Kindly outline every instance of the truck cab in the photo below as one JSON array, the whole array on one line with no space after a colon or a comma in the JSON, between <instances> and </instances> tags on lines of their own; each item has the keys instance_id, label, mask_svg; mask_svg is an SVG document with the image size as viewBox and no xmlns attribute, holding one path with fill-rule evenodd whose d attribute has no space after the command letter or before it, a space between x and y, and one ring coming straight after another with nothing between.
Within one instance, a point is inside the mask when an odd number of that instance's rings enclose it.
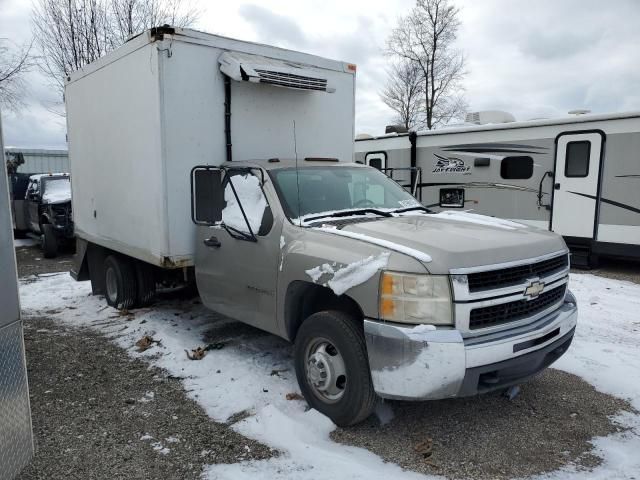
<instances>
[{"instance_id":1,"label":"truck cab","mask_svg":"<svg viewBox=\"0 0 640 480\"><path fill-rule=\"evenodd\" d=\"M281 159L226 163L219 167L199 166L192 171L192 217L197 226L195 277L203 303L211 309L287 339L295 344L294 362L300 387L309 404L344 426L368 417L377 397L416 400L466 396L509 387L530 378L560 357L570 345L577 320L576 302L568 288L569 260L567 248L559 235L512 222L466 213L433 213L376 168L329 159L304 158L298 161Z\"/></svg>"}]
</instances>

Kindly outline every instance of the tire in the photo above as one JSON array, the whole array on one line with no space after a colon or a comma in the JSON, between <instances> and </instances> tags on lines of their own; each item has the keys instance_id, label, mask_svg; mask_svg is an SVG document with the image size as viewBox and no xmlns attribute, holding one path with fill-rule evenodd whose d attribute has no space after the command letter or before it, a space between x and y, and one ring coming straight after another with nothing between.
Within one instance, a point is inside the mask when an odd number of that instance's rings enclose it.
<instances>
[{"instance_id":1,"label":"tire","mask_svg":"<svg viewBox=\"0 0 640 480\"><path fill-rule=\"evenodd\" d=\"M308 404L328 417L338 426L348 426L361 422L371 414L375 406L376 398L371 379L364 335L362 325L349 315L338 311L325 311L314 314L304 321L296 337L294 352L294 362L299 386ZM332 375L336 372L344 371L344 378L340 375ZM312 376L319 380L315 385Z\"/></svg>"},{"instance_id":2,"label":"tire","mask_svg":"<svg viewBox=\"0 0 640 480\"><path fill-rule=\"evenodd\" d=\"M141 307L146 307L154 302L156 295L156 282L153 267L144 262L136 261L135 264L135 271L137 283L137 297L136 306Z\"/></svg>"},{"instance_id":3,"label":"tire","mask_svg":"<svg viewBox=\"0 0 640 480\"><path fill-rule=\"evenodd\" d=\"M45 258L53 258L57 256L58 250L58 242L55 230L52 224L42 224L42 231L41 242L43 253Z\"/></svg>"},{"instance_id":4,"label":"tire","mask_svg":"<svg viewBox=\"0 0 640 480\"><path fill-rule=\"evenodd\" d=\"M111 255L104 260L104 273L105 297L108 305L119 310L126 310L134 306L137 298L137 286L135 270L133 264L126 258L121 256Z\"/></svg>"}]
</instances>

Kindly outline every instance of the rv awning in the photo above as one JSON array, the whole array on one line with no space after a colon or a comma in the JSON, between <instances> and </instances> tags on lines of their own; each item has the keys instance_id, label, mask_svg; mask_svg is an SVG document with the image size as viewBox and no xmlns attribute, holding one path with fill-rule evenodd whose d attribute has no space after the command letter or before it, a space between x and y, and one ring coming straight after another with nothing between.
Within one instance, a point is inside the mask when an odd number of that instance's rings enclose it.
<instances>
[{"instance_id":1,"label":"rv awning","mask_svg":"<svg viewBox=\"0 0 640 480\"><path fill-rule=\"evenodd\" d=\"M298 63L273 59L261 56L237 52L225 52L219 57L220 68L222 72L237 81L245 81L268 84L294 89L320 91L330 93L335 92L335 88L329 84L328 80L320 75L318 71Z\"/></svg>"}]
</instances>

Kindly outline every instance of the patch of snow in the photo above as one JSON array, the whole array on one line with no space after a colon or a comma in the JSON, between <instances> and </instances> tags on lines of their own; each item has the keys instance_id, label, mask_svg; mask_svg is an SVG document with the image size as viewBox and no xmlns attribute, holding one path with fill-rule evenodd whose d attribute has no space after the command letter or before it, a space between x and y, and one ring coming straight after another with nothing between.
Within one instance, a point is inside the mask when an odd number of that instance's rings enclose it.
<instances>
[{"instance_id":1,"label":"patch of snow","mask_svg":"<svg viewBox=\"0 0 640 480\"><path fill-rule=\"evenodd\" d=\"M252 231L257 234L261 225L267 203L260 185L259 179L255 175L249 174L244 175L235 175L230 178L231 181L243 208ZM222 212L222 217L224 224L246 233L249 233L242 211L234 193L231 184L228 184L225 189L224 194L226 205Z\"/></svg>"},{"instance_id":2,"label":"patch of snow","mask_svg":"<svg viewBox=\"0 0 640 480\"><path fill-rule=\"evenodd\" d=\"M149 391L145 393L145 395L138 401L142 403L147 403L155 399L155 393L151 391Z\"/></svg>"},{"instance_id":3,"label":"patch of snow","mask_svg":"<svg viewBox=\"0 0 640 480\"><path fill-rule=\"evenodd\" d=\"M350 289L367 281L380 270L386 268L390 254L389 252L384 252L376 256L370 256L362 260L350 264L336 271L332 279L327 282L327 285L333 290L336 295L341 295Z\"/></svg>"},{"instance_id":4,"label":"patch of snow","mask_svg":"<svg viewBox=\"0 0 640 480\"><path fill-rule=\"evenodd\" d=\"M467 211L443 211L432 215L435 217L440 217L449 220L457 221L501 228L509 230L528 228L526 225L507 220L484 215L474 214Z\"/></svg>"},{"instance_id":5,"label":"patch of snow","mask_svg":"<svg viewBox=\"0 0 640 480\"><path fill-rule=\"evenodd\" d=\"M325 274L335 274L334 270L330 264L326 263L321 265L305 271L306 274L311 278L314 283L317 283L321 276Z\"/></svg>"},{"instance_id":6,"label":"patch of snow","mask_svg":"<svg viewBox=\"0 0 640 480\"><path fill-rule=\"evenodd\" d=\"M434 325L426 324L420 324L406 331L407 336L412 337L422 337L424 333L435 331L436 327Z\"/></svg>"},{"instance_id":7,"label":"patch of snow","mask_svg":"<svg viewBox=\"0 0 640 480\"><path fill-rule=\"evenodd\" d=\"M332 289L336 295L341 295L351 288L365 282L374 275L377 271L386 268L390 254L389 252L384 252L376 256L370 256L364 259L354 262L336 270L328 263L326 263L305 271L314 283L318 283L320 279L323 275L331 275L330 279L322 284Z\"/></svg>"},{"instance_id":8,"label":"patch of snow","mask_svg":"<svg viewBox=\"0 0 640 480\"><path fill-rule=\"evenodd\" d=\"M281 235L280 238L280 258L279 271L282 271L283 267L284 260L284 256L285 252L284 253L284 248L286 245L285 239L283 235Z\"/></svg>"},{"instance_id":9,"label":"patch of snow","mask_svg":"<svg viewBox=\"0 0 640 480\"><path fill-rule=\"evenodd\" d=\"M179 439L173 436L172 436L165 438L165 440L168 443L179 443L180 441Z\"/></svg>"},{"instance_id":10,"label":"patch of snow","mask_svg":"<svg viewBox=\"0 0 640 480\"><path fill-rule=\"evenodd\" d=\"M289 479L348 478L373 480L433 478L406 471L364 449L336 444L328 436L335 427L331 421L314 410L305 411L305 401L286 401L286 393L298 391L295 374L270 375L274 369L294 372L290 345L276 336L262 334L243 338L241 342L227 344L224 349L211 351L199 362L187 360L183 350L202 343L203 335L214 336L217 329L226 327L230 322L189 301L160 301L152 309L134 310L135 318L127 323L128 329L122 330L123 320L98 297L92 296L90 282L76 282L66 273L22 281L20 291L24 317L41 316L46 309L57 312L47 316L58 322L97 329L108 336L135 358L144 358L152 364L180 377L188 396L200 404L213 420L224 422L232 415L244 410L253 411L253 415L235 424L232 428L283 452L279 457L267 460L212 465L207 468L203 479ZM574 342L567 353L553 366L581 376L601 391L627 399L640 410L640 318L640 285L583 274L573 274L570 285L578 300L579 318ZM576 471L566 468L538 478L561 479L599 479L637 477L640 465L640 415L628 413L615 418L619 423L631 430L593 440L597 454L603 458L603 463L592 471ZM163 343L160 355L155 348L139 353L134 343L143 335L150 332Z\"/></svg>"},{"instance_id":11,"label":"patch of snow","mask_svg":"<svg viewBox=\"0 0 640 480\"><path fill-rule=\"evenodd\" d=\"M156 442L152 444L151 443L152 449L163 455L166 455L170 453L170 449L166 447L163 446L161 442Z\"/></svg>"},{"instance_id":12,"label":"patch of snow","mask_svg":"<svg viewBox=\"0 0 640 480\"><path fill-rule=\"evenodd\" d=\"M25 238L27 239L14 239L14 247L29 247L37 245L36 241L30 238Z\"/></svg>"},{"instance_id":13,"label":"patch of snow","mask_svg":"<svg viewBox=\"0 0 640 480\"><path fill-rule=\"evenodd\" d=\"M44 192L42 196L42 202L51 204L60 203L71 201L71 184L69 176L62 178L55 178L44 181Z\"/></svg>"},{"instance_id":14,"label":"patch of snow","mask_svg":"<svg viewBox=\"0 0 640 480\"><path fill-rule=\"evenodd\" d=\"M141 442L142 441L150 440L154 439L154 437L148 434L146 434L140 437Z\"/></svg>"},{"instance_id":15,"label":"patch of snow","mask_svg":"<svg viewBox=\"0 0 640 480\"><path fill-rule=\"evenodd\" d=\"M424 263L428 263L432 261L432 259L427 253L393 242L350 231L340 230L336 228L322 227L318 227L314 229L346 237L364 241L373 244L410 256Z\"/></svg>"}]
</instances>

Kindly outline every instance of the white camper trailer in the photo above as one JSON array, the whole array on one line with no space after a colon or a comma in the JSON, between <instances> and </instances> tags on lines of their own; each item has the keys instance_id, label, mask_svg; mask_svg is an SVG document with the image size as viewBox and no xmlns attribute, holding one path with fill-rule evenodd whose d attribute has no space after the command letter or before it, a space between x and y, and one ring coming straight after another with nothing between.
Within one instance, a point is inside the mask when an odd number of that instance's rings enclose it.
<instances>
[{"instance_id":1,"label":"white camper trailer","mask_svg":"<svg viewBox=\"0 0 640 480\"><path fill-rule=\"evenodd\" d=\"M600 254L640 259L640 112L600 115L583 114L554 119L545 119L516 122L511 115L495 112L477 112L468 116L464 125L413 134L395 134L355 140L355 160L385 169L404 185L412 185L425 205L436 210L459 208L550 229L563 235L573 252L573 264L591 265ZM419 174L399 169L413 167L420 169Z\"/></svg>"}]
</instances>

